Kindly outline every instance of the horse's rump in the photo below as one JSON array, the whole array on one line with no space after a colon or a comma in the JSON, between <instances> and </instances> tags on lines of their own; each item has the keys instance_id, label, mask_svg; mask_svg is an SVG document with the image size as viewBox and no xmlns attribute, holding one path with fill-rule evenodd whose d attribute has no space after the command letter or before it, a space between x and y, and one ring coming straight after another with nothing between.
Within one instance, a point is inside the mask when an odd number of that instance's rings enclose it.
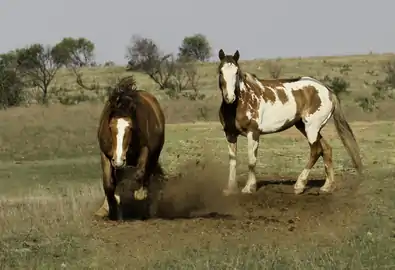
<instances>
[{"instance_id":1,"label":"horse's rump","mask_svg":"<svg viewBox=\"0 0 395 270\"><path fill-rule=\"evenodd\" d=\"M164 139L165 117L163 111L158 102L156 98L151 94L147 92L143 91L139 91L139 101L136 108L136 113L135 126L139 133L139 135L144 142L144 143L151 151L155 151L157 147L162 147Z\"/></svg>"}]
</instances>

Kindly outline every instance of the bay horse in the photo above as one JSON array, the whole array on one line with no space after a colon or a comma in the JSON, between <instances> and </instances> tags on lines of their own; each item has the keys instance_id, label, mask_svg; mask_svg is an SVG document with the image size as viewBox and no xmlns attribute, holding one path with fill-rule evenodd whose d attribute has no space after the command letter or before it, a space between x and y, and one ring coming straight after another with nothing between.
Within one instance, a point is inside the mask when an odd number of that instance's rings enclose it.
<instances>
[{"instance_id":1,"label":"bay horse","mask_svg":"<svg viewBox=\"0 0 395 270\"><path fill-rule=\"evenodd\" d=\"M164 144L165 136L165 119L163 111L157 99L151 93L141 90L137 90L135 81L131 75L120 80L113 89L101 113L97 135L100 149L102 176L103 186L105 194L105 198L102 206L95 214L102 217L106 215L112 220L122 219L122 214L120 206L120 196L115 194L116 186L122 179L122 171L127 166L135 167L135 173L133 178L140 183L140 189L134 190L134 198L137 200L142 200L147 198L150 179L153 174L164 174L158 161Z\"/></svg>"},{"instance_id":2,"label":"bay horse","mask_svg":"<svg viewBox=\"0 0 395 270\"><path fill-rule=\"evenodd\" d=\"M224 192L227 195L238 192L236 176L237 139L239 135L247 137L248 145L248 179L241 193L254 193L257 188L255 169L260 135L280 132L295 126L306 138L310 147L310 157L308 163L300 174L294 186L294 194L300 194L304 192L307 182L308 174L321 155L324 161L326 178L324 185L319 190L328 193L333 191L335 187L334 172L332 160L332 148L322 136L321 130L332 116L338 135L351 158L354 166L360 175L362 171L362 163L358 144L341 108L339 100L332 90L322 83L312 77L303 77L273 80L263 80L248 72L242 72L238 62L240 55L238 50L232 55L226 55L221 48L218 54L220 62L217 70L219 87L222 93L222 103L219 110L219 117L228 143L229 159L229 169L228 184Z\"/></svg>"}]
</instances>

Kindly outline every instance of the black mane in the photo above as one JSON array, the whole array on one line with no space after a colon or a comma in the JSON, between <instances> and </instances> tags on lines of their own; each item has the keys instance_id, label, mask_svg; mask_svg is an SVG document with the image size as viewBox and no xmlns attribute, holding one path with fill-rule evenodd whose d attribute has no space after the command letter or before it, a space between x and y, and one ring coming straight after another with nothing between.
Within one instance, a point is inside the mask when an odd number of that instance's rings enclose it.
<instances>
[{"instance_id":1,"label":"black mane","mask_svg":"<svg viewBox=\"0 0 395 270\"><path fill-rule=\"evenodd\" d=\"M109 97L108 99L110 103L111 112L111 116L126 117L134 116L137 105L139 101L137 85L135 80L133 76L129 76L121 79L115 86L110 89Z\"/></svg>"}]
</instances>

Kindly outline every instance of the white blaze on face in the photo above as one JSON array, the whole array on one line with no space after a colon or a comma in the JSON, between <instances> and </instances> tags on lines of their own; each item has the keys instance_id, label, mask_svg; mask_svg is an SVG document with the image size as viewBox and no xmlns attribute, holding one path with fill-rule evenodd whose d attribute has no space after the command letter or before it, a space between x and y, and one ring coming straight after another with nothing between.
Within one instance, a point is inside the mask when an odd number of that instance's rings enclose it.
<instances>
[{"instance_id":1,"label":"white blaze on face","mask_svg":"<svg viewBox=\"0 0 395 270\"><path fill-rule=\"evenodd\" d=\"M225 79L226 85L226 89L223 89L226 91L227 95L227 101L231 103L235 100L235 91L236 87L237 75L238 67L232 63L225 63L221 69L223 76L224 81Z\"/></svg>"},{"instance_id":2,"label":"white blaze on face","mask_svg":"<svg viewBox=\"0 0 395 270\"><path fill-rule=\"evenodd\" d=\"M117 131L116 140L116 149L114 155L114 164L118 166L121 166L123 163L122 157L123 155L123 145L124 137L126 129L129 125L129 122L124 119L121 118L116 120L116 127Z\"/></svg>"}]
</instances>

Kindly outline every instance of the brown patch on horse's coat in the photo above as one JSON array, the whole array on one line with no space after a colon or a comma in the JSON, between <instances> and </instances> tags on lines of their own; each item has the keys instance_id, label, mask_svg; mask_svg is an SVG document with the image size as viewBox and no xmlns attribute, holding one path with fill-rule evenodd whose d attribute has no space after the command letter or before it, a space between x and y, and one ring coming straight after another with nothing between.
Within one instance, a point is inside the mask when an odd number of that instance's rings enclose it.
<instances>
[{"instance_id":1,"label":"brown patch on horse's coat","mask_svg":"<svg viewBox=\"0 0 395 270\"><path fill-rule=\"evenodd\" d=\"M255 108L256 108L258 104L257 103L260 99L261 98L266 102L270 102L274 103L276 100L276 96L273 90L269 87L264 87L264 89L262 89L261 85L258 85L262 83L261 82L254 74L246 73L245 76L245 85L252 90L254 94L257 98L257 101L250 104ZM246 100L247 102L251 100L248 97L248 93L244 95L242 93L242 99Z\"/></svg>"},{"instance_id":2,"label":"brown patch on horse's coat","mask_svg":"<svg viewBox=\"0 0 395 270\"><path fill-rule=\"evenodd\" d=\"M318 92L316 88L312 86L307 86L305 87L297 90L293 90L292 93L295 99L297 106L297 112L298 112L303 116L312 114L316 112L320 107L322 102L318 94Z\"/></svg>"},{"instance_id":3,"label":"brown patch on horse's coat","mask_svg":"<svg viewBox=\"0 0 395 270\"><path fill-rule=\"evenodd\" d=\"M288 98L284 90L285 89L280 88L276 88L277 95L279 99L282 103L282 104L286 104L284 103L288 102Z\"/></svg>"}]
</instances>

